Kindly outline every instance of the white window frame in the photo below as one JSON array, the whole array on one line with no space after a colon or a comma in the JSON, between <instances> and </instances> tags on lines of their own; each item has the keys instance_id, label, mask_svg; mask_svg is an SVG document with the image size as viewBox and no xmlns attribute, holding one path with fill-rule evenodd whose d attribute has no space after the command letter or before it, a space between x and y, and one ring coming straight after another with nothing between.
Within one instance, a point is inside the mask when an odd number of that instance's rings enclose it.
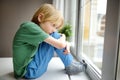
<instances>
[{"instance_id":1,"label":"white window frame","mask_svg":"<svg viewBox=\"0 0 120 80\"><path fill-rule=\"evenodd\" d=\"M119 0L113 1L115 0L107 0L107 6L106 21L105 35L104 44L103 61L102 66L103 64L102 69L102 75L98 72L97 68L89 61L88 61L86 57L82 56L82 57L88 64L87 72L91 78L93 80L116 80L117 72L116 73L117 69L116 71L117 66L118 52L117 53L118 49L118 46L119 32L120 31L119 26L120 26L118 22L119 22L119 15L120 17L119 10ZM78 37L77 39L78 41L76 42L80 43L77 47L77 57L79 56L78 60L80 58L81 60L81 54L79 53L82 53L80 49L79 49L81 45L81 42L78 42L82 40L81 38L82 34L82 31L80 30L84 30L80 27L81 25L83 24L79 25L79 29L78 27L77 32L78 32L80 33L76 36ZM82 16L79 16L79 20L82 24L81 18L82 20ZM118 76L120 73L120 72L118 72ZM81 2L80 4L82 5ZM83 10L78 10L81 11Z\"/></svg>"},{"instance_id":2,"label":"white window frame","mask_svg":"<svg viewBox=\"0 0 120 80\"><path fill-rule=\"evenodd\" d=\"M119 19L120 21L119 16L120 16L119 11L119 2L120 0L108 0L107 5L108 3L107 7L106 22L105 38L104 52L103 57L103 65L102 74L105 74L103 75L102 75L102 79L105 80L116 80L116 74L117 74L116 70L117 70L118 50L119 36L120 36L119 34L120 30Z\"/></svg>"}]
</instances>

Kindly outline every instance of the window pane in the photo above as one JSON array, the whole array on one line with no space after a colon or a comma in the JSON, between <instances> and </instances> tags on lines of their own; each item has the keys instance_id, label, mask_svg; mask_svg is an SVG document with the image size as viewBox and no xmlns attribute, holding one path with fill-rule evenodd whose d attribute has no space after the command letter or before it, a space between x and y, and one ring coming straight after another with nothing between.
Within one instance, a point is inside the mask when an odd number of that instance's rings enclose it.
<instances>
[{"instance_id":1,"label":"window pane","mask_svg":"<svg viewBox=\"0 0 120 80\"><path fill-rule=\"evenodd\" d=\"M81 8L83 16L83 23L81 23L83 28L82 46L82 50L83 54L82 55L86 57L101 71L102 65L102 58L103 54L104 38L105 24L106 8L106 4L107 0L83 0L82 3L83 4Z\"/></svg>"}]
</instances>

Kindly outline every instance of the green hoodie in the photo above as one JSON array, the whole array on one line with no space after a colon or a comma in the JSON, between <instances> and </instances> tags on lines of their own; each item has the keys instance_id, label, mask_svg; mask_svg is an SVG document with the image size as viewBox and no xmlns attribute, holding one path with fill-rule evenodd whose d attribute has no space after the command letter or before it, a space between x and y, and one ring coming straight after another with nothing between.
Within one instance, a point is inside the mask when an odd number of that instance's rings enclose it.
<instances>
[{"instance_id":1,"label":"green hoodie","mask_svg":"<svg viewBox=\"0 0 120 80\"><path fill-rule=\"evenodd\" d=\"M26 68L30 61L32 60L34 55L35 55L35 53L38 48L39 44L45 40L45 39L49 37L49 34L45 33L38 25L32 22L26 22L22 24L21 23L20 27L16 33L13 41L13 62L14 70L14 74L16 78L21 78L25 75L26 71Z\"/></svg>"}]
</instances>

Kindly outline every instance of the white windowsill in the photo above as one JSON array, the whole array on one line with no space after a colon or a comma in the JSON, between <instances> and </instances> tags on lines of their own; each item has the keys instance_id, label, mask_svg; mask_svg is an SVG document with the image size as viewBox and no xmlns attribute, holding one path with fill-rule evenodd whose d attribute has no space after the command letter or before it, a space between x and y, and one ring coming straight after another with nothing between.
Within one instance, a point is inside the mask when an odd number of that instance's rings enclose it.
<instances>
[{"instance_id":1,"label":"white windowsill","mask_svg":"<svg viewBox=\"0 0 120 80\"><path fill-rule=\"evenodd\" d=\"M65 73L64 68L64 66L60 59L58 57L54 57L54 59L53 57L49 64L47 72L40 77L41 78L34 79L37 80L90 80L84 72L83 74L83 72L76 75L69 76ZM1 65L0 68L0 80L16 80L13 76L13 69L12 58L0 58Z\"/></svg>"}]
</instances>

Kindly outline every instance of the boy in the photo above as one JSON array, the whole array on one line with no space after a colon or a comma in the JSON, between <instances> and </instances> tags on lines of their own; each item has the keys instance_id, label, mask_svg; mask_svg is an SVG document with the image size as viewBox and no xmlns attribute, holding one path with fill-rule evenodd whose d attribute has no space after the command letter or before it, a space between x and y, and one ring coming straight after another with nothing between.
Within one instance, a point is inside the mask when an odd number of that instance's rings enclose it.
<instances>
[{"instance_id":1,"label":"boy","mask_svg":"<svg viewBox=\"0 0 120 80\"><path fill-rule=\"evenodd\" d=\"M85 63L81 63L73 62L73 57L70 53L69 46L66 41L66 38L64 34L61 34L57 32L57 29L61 28L63 25L63 21L64 23L63 17L58 10L57 10L50 4L43 4L34 15L31 21L32 22L26 22L20 25L20 27L16 33L13 42L13 60L14 70L14 74L16 78L22 78L22 77L30 79L35 78L42 76L42 74L46 72L47 68L49 62L53 56L54 51L56 51L56 52L62 61L65 67L66 73L70 75L79 73L80 72L85 71L86 67L86 65Z\"/></svg>"}]
</instances>

